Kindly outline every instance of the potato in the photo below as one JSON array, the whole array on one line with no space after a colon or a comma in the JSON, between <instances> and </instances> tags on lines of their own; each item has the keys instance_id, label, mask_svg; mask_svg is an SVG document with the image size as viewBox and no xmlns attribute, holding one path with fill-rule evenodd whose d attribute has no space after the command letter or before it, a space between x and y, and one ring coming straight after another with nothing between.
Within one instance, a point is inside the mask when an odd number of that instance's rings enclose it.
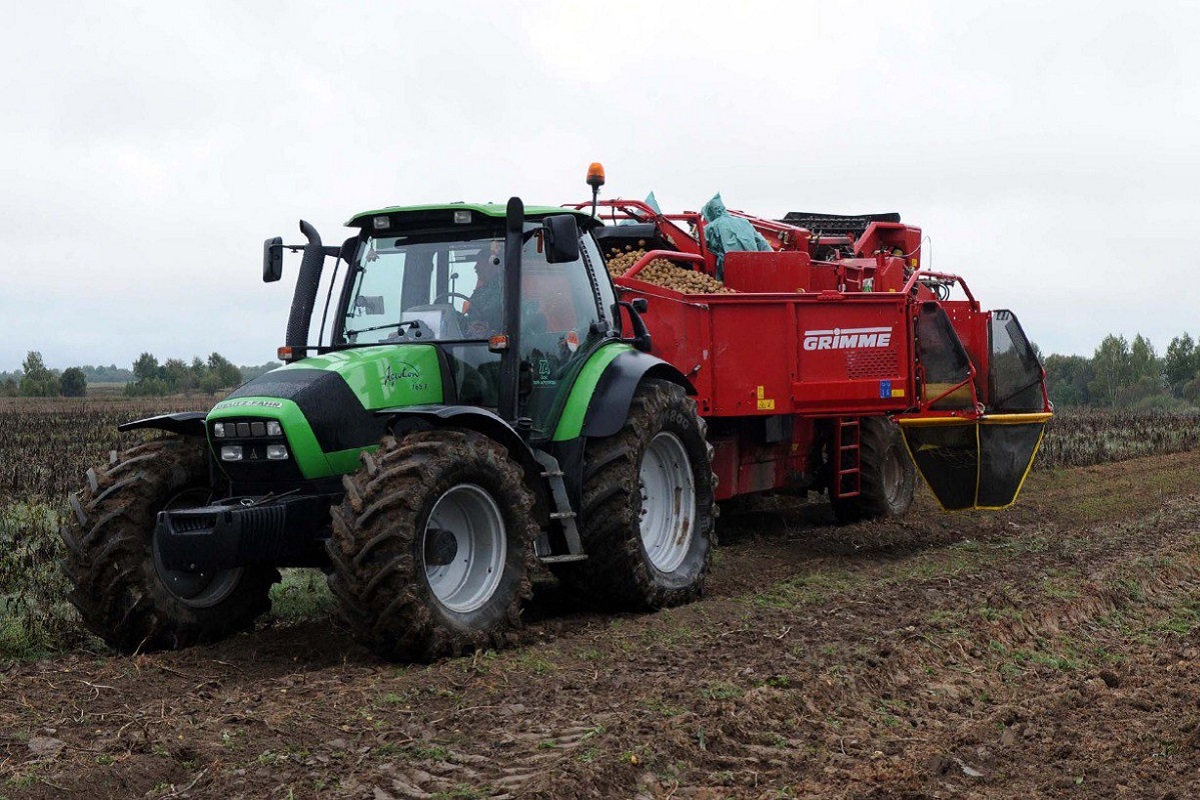
<instances>
[{"instance_id":1,"label":"potato","mask_svg":"<svg viewBox=\"0 0 1200 800\"><path fill-rule=\"evenodd\" d=\"M635 277L644 282L669 288L686 294L709 293L732 293L736 291L726 287L720 282L708 275L688 268L678 266L666 259L657 258L648 263ZM619 277L641 259L647 252L643 249L632 250L628 245L624 252L614 248L606 263L608 270L613 277Z\"/></svg>"}]
</instances>

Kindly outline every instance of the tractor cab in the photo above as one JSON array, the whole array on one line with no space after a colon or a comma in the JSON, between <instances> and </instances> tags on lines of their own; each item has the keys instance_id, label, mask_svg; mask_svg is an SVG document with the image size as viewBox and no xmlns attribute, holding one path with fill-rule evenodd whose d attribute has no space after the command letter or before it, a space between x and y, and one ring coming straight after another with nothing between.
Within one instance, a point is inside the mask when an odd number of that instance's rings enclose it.
<instances>
[{"instance_id":1,"label":"tractor cab","mask_svg":"<svg viewBox=\"0 0 1200 800\"><path fill-rule=\"evenodd\" d=\"M357 216L350 222L363 230L344 251L351 257L331 329L329 349L343 350L388 345L434 345L442 368L443 402L476 406L500 413L505 392L501 375L505 355L514 345L518 363L514 418L528 419L533 440L549 438L574 373L617 327L615 296L591 235L580 237L575 214L558 223L577 244L574 248L555 247L537 217L522 223L517 249L509 256L502 207L478 206L443 210L450 220L464 220L449 227L430 225L431 210L390 209ZM509 294L517 295L515 320L505 320ZM411 376L393 371L390 377L403 382Z\"/></svg>"}]
</instances>

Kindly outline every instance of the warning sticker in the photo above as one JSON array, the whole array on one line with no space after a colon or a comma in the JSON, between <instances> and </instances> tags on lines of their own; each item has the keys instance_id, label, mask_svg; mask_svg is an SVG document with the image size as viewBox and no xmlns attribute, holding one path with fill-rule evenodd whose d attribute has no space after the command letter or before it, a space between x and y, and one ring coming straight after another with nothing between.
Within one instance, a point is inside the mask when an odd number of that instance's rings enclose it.
<instances>
[{"instance_id":1,"label":"warning sticker","mask_svg":"<svg viewBox=\"0 0 1200 800\"><path fill-rule=\"evenodd\" d=\"M765 393L764 386L760 385L756 387L757 403L757 410L764 411L770 411L775 409L775 403L774 399L765 398Z\"/></svg>"}]
</instances>

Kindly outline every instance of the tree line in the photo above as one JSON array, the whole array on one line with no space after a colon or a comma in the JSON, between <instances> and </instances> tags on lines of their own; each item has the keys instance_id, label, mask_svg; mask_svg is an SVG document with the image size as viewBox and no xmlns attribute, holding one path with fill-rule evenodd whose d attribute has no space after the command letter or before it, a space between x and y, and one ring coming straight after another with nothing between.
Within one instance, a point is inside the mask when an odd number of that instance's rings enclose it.
<instances>
[{"instance_id":1,"label":"tree line","mask_svg":"<svg viewBox=\"0 0 1200 800\"><path fill-rule=\"evenodd\" d=\"M1161 358L1147 339L1139 334L1131 342L1121 335L1108 334L1091 356L1053 354L1043 358L1050 398L1059 407L1085 406L1136 409L1186 410L1200 405L1200 344L1186 332L1173 338ZM277 362L238 367L216 351L206 359L194 357L190 364L175 357L161 363L153 354L144 351L128 370L111 365L107 367L81 366L60 371L47 368L40 352L29 351L20 371L0 374L0 396L54 397L85 397L88 383L124 383L124 393L129 396L152 396L192 392L215 393L241 384L278 366Z\"/></svg>"},{"instance_id":2,"label":"tree line","mask_svg":"<svg viewBox=\"0 0 1200 800\"><path fill-rule=\"evenodd\" d=\"M1171 340L1164 354L1160 357L1151 343L1139 334L1130 342L1123 336L1109 334L1099 345L1091 358L1077 355L1066 356L1054 354L1043 359L1051 400L1059 407L1083 406L1137 409L1185 410L1200 406L1200 346L1187 332Z\"/></svg>"},{"instance_id":3,"label":"tree line","mask_svg":"<svg viewBox=\"0 0 1200 800\"><path fill-rule=\"evenodd\" d=\"M59 371L47 367L40 351L29 351L20 370L10 373L0 372L0 396L49 397L86 397L88 383L124 383L123 393L128 396L161 396L170 394L199 392L211 394L237 386L280 365L275 361L256 366L237 366L215 351L207 359L193 358L190 364L181 359L171 358L160 364L156 356L145 351L134 362L131 369L122 369L112 365L108 367L78 366Z\"/></svg>"}]
</instances>

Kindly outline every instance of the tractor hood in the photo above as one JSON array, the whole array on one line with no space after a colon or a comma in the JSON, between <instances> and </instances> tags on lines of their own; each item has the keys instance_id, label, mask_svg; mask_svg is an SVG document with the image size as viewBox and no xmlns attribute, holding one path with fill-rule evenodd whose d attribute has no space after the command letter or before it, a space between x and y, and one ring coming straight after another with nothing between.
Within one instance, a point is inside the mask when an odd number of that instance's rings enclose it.
<instances>
[{"instance_id":1,"label":"tractor hood","mask_svg":"<svg viewBox=\"0 0 1200 800\"><path fill-rule=\"evenodd\" d=\"M336 375L365 409L371 410L416 404L439 403L443 401L441 377L436 346L419 344L415 345L387 345L334 352L299 360L264 375L238 389L231 397L249 393L259 396L263 386L272 383L292 383L300 375L322 374L321 380L333 385Z\"/></svg>"},{"instance_id":2,"label":"tractor hood","mask_svg":"<svg viewBox=\"0 0 1200 800\"><path fill-rule=\"evenodd\" d=\"M383 421L372 412L379 409L443 402L443 383L436 347L429 345L388 345L329 353L297 361L247 382L212 409L206 421L215 447L224 443L213 435L214 423L244 419L280 421L291 457L304 479L325 477L353 470L360 449L376 445L384 433ZM231 476L253 465L222 464ZM255 453L251 440L245 452Z\"/></svg>"}]
</instances>

